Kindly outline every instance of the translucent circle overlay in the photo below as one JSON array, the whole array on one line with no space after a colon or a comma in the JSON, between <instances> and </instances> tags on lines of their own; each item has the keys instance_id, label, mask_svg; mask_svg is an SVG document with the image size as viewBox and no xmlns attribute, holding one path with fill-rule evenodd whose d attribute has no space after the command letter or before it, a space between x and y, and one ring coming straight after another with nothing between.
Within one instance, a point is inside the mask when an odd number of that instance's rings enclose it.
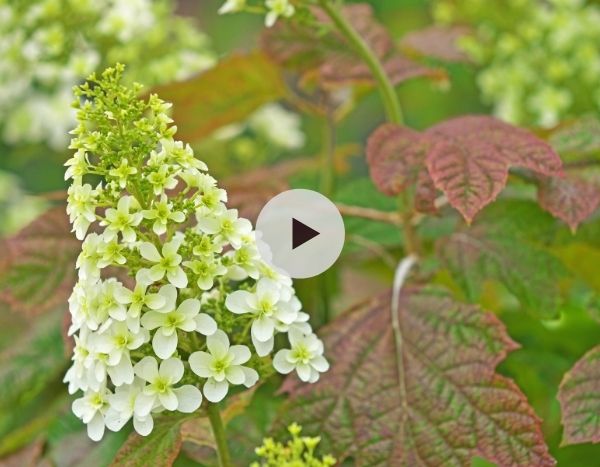
<instances>
[{"instance_id":1,"label":"translucent circle overlay","mask_svg":"<svg viewBox=\"0 0 600 467\"><path fill-rule=\"evenodd\" d=\"M293 278L308 278L321 274L333 265L343 249L345 234L343 219L334 203L318 192L304 189L296 189L283 192L271 199L262 209L257 219L256 228L258 249L263 260L275 269Z\"/></svg>"}]
</instances>

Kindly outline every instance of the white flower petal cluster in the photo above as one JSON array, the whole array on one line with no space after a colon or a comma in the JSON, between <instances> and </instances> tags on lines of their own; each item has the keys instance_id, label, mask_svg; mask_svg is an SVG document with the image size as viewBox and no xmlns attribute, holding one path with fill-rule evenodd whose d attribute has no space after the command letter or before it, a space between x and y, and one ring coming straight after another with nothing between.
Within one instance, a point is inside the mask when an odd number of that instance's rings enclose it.
<instances>
[{"instance_id":1,"label":"white flower petal cluster","mask_svg":"<svg viewBox=\"0 0 600 467\"><path fill-rule=\"evenodd\" d=\"M475 34L463 38L459 42L470 56L483 67L476 78L484 99L492 105L497 116L512 123L529 125L533 122L544 127L552 127L566 118L600 110L600 92L597 85L600 75L600 8L597 4L583 0L505 0L502 15L490 15L490 9L494 8L485 0L439 0L434 3L434 15L437 21L444 23L473 24Z\"/></svg>"},{"instance_id":2,"label":"white flower petal cluster","mask_svg":"<svg viewBox=\"0 0 600 467\"><path fill-rule=\"evenodd\" d=\"M296 11L295 7L290 0L264 0L263 4L267 11L265 19L265 25L268 27L272 27L280 17L289 18L293 16ZM247 0L226 0L217 12L220 14L234 13L243 11L249 7ZM250 12L255 10L249 9ZM254 5L255 9L258 5Z\"/></svg>"},{"instance_id":3,"label":"white flower petal cluster","mask_svg":"<svg viewBox=\"0 0 600 467\"><path fill-rule=\"evenodd\" d=\"M173 0L28 0L0 2L0 114L0 138L7 143L46 143L55 150L63 150L68 140L68 130L74 125L75 117L70 105L72 87L83 80L89 73L119 61L127 62L131 68L128 77L132 80L143 78L150 84L158 84L184 78L212 66L215 61L214 55L208 48L206 38L186 20L173 15Z\"/></svg>"},{"instance_id":4,"label":"white flower petal cluster","mask_svg":"<svg viewBox=\"0 0 600 467\"><path fill-rule=\"evenodd\" d=\"M273 271L259 256L251 223L226 206L227 194L206 171L206 166L195 158L190 148L172 139L175 131L166 112L168 105L153 95L141 108L137 90L131 91L119 83L122 67L107 70L101 79L90 77L94 86L82 85L78 90L80 124L73 132L72 148L77 152L67 163L67 178L71 180L67 208L76 236L84 242L77 263L78 281L69 300L72 323L68 331L75 339L72 364L65 377L70 393L84 392L73 404L73 412L87 424L89 436L98 441L106 428L119 431L130 419L140 435L151 433L154 415L167 411L193 412L200 407L204 398L212 404L220 401L235 387L253 387L270 362L277 334L288 334L292 350L281 350L275 358L273 370L286 374L295 369L302 380L314 382L328 367L320 340L315 336L293 288L291 279ZM112 129L118 114L123 134L116 137ZM99 176L102 180L94 187L87 181L89 175Z\"/></svg>"}]
</instances>

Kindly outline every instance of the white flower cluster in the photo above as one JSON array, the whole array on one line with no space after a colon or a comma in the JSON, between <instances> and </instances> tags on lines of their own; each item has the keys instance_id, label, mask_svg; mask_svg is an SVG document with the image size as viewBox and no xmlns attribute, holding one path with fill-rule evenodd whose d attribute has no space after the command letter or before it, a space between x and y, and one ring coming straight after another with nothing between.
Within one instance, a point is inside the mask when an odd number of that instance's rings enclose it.
<instances>
[{"instance_id":1,"label":"white flower cluster","mask_svg":"<svg viewBox=\"0 0 600 467\"><path fill-rule=\"evenodd\" d=\"M485 0L466 0L462 2L453 2L449 0L438 0L435 4L435 17L442 22L471 22L475 27L475 34L464 38L461 42L465 49L483 68L476 79L485 100L493 105L496 115L507 121L518 124L535 124L551 128L566 117L600 110L600 92L597 85L600 74L600 8L593 4L586 4L585 0L559 0L537 1L508 0L503 7L502 15L495 14L498 7Z\"/></svg>"},{"instance_id":2,"label":"white flower cluster","mask_svg":"<svg viewBox=\"0 0 600 467\"><path fill-rule=\"evenodd\" d=\"M289 18L293 16L296 10L291 1L289 0L264 0L264 7L266 8L265 25L268 27L272 27L280 17ZM256 11L261 11L261 9L256 6L248 5L247 0L226 0L219 10L220 14L232 13L244 11L246 10L251 12Z\"/></svg>"},{"instance_id":3,"label":"white flower cluster","mask_svg":"<svg viewBox=\"0 0 600 467\"><path fill-rule=\"evenodd\" d=\"M148 84L156 84L184 78L214 64L214 54L208 50L206 38L184 19L172 15L172 0L29 0L25 1L0 1L0 112L0 137L9 144L24 143L45 143L57 150L63 150L68 140L68 131L75 123L74 115L68 104L71 99L71 88L93 71L119 61L129 63L128 80L144 79Z\"/></svg>"},{"instance_id":4,"label":"white flower cluster","mask_svg":"<svg viewBox=\"0 0 600 467\"><path fill-rule=\"evenodd\" d=\"M285 374L295 370L303 381L315 382L328 367L321 342L314 334L289 279L272 270L259 257L251 223L226 206L227 195L188 146L172 138L176 130L166 112L168 105L153 95L145 102L119 83L122 67L106 70L101 79L89 77L94 86L82 85L77 93L78 124L71 145L76 154L67 162L67 179L72 179L67 208L76 236L84 241L77 263L80 278L69 301L72 323L68 333L76 335L73 362L65 377L71 394L82 390L84 395L73 403L73 412L87 424L89 437L98 441L106 428L117 431L132 418L136 432L146 436L153 429L153 415L165 411L193 412L199 408L204 398L213 403L223 400L231 386L253 386L261 376L268 376L271 368ZM278 351L270 364L277 334L288 334L291 348ZM100 176L101 180L94 188L86 179Z\"/></svg>"}]
</instances>

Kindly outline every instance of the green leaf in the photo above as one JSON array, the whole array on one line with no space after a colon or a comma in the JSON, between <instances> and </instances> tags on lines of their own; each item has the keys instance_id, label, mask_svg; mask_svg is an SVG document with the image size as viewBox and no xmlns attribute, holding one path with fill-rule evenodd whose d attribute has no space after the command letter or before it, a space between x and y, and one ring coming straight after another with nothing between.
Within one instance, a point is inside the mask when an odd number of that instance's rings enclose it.
<instances>
[{"instance_id":1,"label":"green leaf","mask_svg":"<svg viewBox=\"0 0 600 467\"><path fill-rule=\"evenodd\" d=\"M596 443L600 442L600 346L597 346L584 355L564 377L559 390L558 398L560 402L562 411L562 422L564 426L563 439L563 445L567 445L590 442Z\"/></svg>"},{"instance_id":2,"label":"green leaf","mask_svg":"<svg viewBox=\"0 0 600 467\"><path fill-rule=\"evenodd\" d=\"M560 260L541 246L545 238L549 240L555 227L552 218L543 212L533 202L519 201L499 202L474 225L457 231L447 238L440 240L438 250L441 258L465 293L469 301L476 302L480 299L481 289L484 282L491 279L502 283L519 301L526 310L535 316L546 318L551 318L557 315L562 302L558 285L560 280L570 275Z\"/></svg>"},{"instance_id":3,"label":"green leaf","mask_svg":"<svg viewBox=\"0 0 600 467\"><path fill-rule=\"evenodd\" d=\"M154 428L148 436L141 436L136 433L132 433L125 443L117 453L112 465L116 467L145 467L151 465L155 467L167 467L171 466L179 454L183 440L181 429L183 423L198 416L198 414L179 414L175 415L165 415L156 419L154 424Z\"/></svg>"},{"instance_id":4,"label":"green leaf","mask_svg":"<svg viewBox=\"0 0 600 467\"><path fill-rule=\"evenodd\" d=\"M549 141L554 148L560 153L573 154L588 154L596 152L600 149L600 120L594 116L589 116L560 127L550 135Z\"/></svg>"},{"instance_id":5,"label":"green leaf","mask_svg":"<svg viewBox=\"0 0 600 467\"><path fill-rule=\"evenodd\" d=\"M240 121L264 104L285 97L285 86L277 66L261 53L254 52L246 55L234 55L225 59L213 68L186 81L158 87L153 89L163 99L173 103L173 117L178 128L178 134L183 140L190 141L201 139L220 127Z\"/></svg>"},{"instance_id":6,"label":"green leaf","mask_svg":"<svg viewBox=\"0 0 600 467\"><path fill-rule=\"evenodd\" d=\"M300 423L308 434L323 437L323 451L330 452L340 461L353 460L357 466L410 466L423 465L470 466L473 456L479 456L501 465L526 466L551 466L555 464L543 440L540 421L515 383L495 372L496 367L516 345L507 335L503 325L493 314L484 312L477 307L458 303L438 293L412 290L402 294L398 307L399 329L397 335L392 329L389 296L373 300L342 315L323 331L324 344L332 366L314 385L303 384L293 376L287 379L282 389L290 395L275 426L280 430L293 421Z\"/></svg>"},{"instance_id":7,"label":"green leaf","mask_svg":"<svg viewBox=\"0 0 600 467\"><path fill-rule=\"evenodd\" d=\"M6 303L11 309L28 314L38 314L48 311L65 302L75 281L75 262L80 249L80 242L73 236L64 207L60 206L48 210L15 235L3 240L0 245L3 254L0 263L0 302Z\"/></svg>"}]
</instances>

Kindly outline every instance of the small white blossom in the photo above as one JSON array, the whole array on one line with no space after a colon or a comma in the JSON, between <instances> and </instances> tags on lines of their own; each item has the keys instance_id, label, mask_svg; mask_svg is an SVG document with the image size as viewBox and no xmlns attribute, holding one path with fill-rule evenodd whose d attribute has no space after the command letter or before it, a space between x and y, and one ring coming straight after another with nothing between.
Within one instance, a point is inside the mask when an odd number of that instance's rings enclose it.
<instances>
[{"instance_id":1,"label":"small white blossom","mask_svg":"<svg viewBox=\"0 0 600 467\"><path fill-rule=\"evenodd\" d=\"M228 0L219 8L218 13L220 14L235 13L243 10L246 5L246 0Z\"/></svg>"},{"instance_id":2,"label":"small white blossom","mask_svg":"<svg viewBox=\"0 0 600 467\"><path fill-rule=\"evenodd\" d=\"M173 211L172 203L169 203L167 196L163 194L161 197L160 201L156 201L151 209L142 211L144 218L154 220L153 230L157 235L161 235L166 232L169 221L173 221L177 223L181 223L185 221L185 214L180 211Z\"/></svg>"},{"instance_id":3,"label":"small white blossom","mask_svg":"<svg viewBox=\"0 0 600 467\"><path fill-rule=\"evenodd\" d=\"M219 276L222 276L227 273L227 268L220 263L219 261L212 258L205 258L201 260L187 261L183 263L186 267L190 268L197 277L197 285L202 290L209 290L213 287L215 278Z\"/></svg>"},{"instance_id":4,"label":"small white blossom","mask_svg":"<svg viewBox=\"0 0 600 467\"><path fill-rule=\"evenodd\" d=\"M295 9L293 5L287 0L266 0L265 4L269 11L266 16L265 21L265 25L268 27L272 27L280 16L285 18L289 18L295 13Z\"/></svg>"},{"instance_id":5,"label":"small white blossom","mask_svg":"<svg viewBox=\"0 0 600 467\"><path fill-rule=\"evenodd\" d=\"M296 331L292 330L288 334L291 346L291 349L283 349L277 352L273 360L273 367L280 373L287 374L295 370L302 381L313 383L319 379L319 373L329 370L329 364L323 356L323 342L319 340L315 334L304 335Z\"/></svg>"},{"instance_id":6,"label":"small white blossom","mask_svg":"<svg viewBox=\"0 0 600 467\"><path fill-rule=\"evenodd\" d=\"M136 285L133 291L125 287L122 288L117 291L116 299L121 303L125 305L129 305L127 312L127 323L130 329L135 333L139 328L139 321L142 309L146 307L151 310L156 310L162 307L166 304L166 300L164 296L156 293L149 293L147 292L150 281L146 279L142 271L139 271L136 277Z\"/></svg>"},{"instance_id":7,"label":"small white blossom","mask_svg":"<svg viewBox=\"0 0 600 467\"><path fill-rule=\"evenodd\" d=\"M176 236L169 242L164 244L160 253L152 243L144 242L139 245L140 254L145 259L155 264L147 271L148 277L155 282L162 279L166 275L170 283L179 288L185 288L188 283L188 279L180 265L182 261L182 257L177 252L183 241L182 237Z\"/></svg>"},{"instance_id":8,"label":"small white blossom","mask_svg":"<svg viewBox=\"0 0 600 467\"><path fill-rule=\"evenodd\" d=\"M180 412L191 413L198 409L202 401L202 395L199 389L191 385L185 385L177 388L173 387L182 379L184 372L184 366L180 359L170 358L162 361L159 367L155 358L147 356L135 365L134 369L137 376L148 383L137 397L134 404L134 413L139 416L146 416L155 408L157 403L165 409L171 411L179 410Z\"/></svg>"},{"instance_id":9,"label":"small white blossom","mask_svg":"<svg viewBox=\"0 0 600 467\"><path fill-rule=\"evenodd\" d=\"M207 380L203 387L203 393L210 402L218 402L224 398L228 391L229 384L238 385L243 384L247 387L253 386L258 379L258 373L253 369L243 366L252 356L248 347L241 345L235 345L231 346L227 334L218 329L213 335L207 337L207 344L208 352L198 351L191 354L189 358L190 367L194 373Z\"/></svg>"},{"instance_id":10,"label":"small white blossom","mask_svg":"<svg viewBox=\"0 0 600 467\"><path fill-rule=\"evenodd\" d=\"M162 164L158 169L147 176L147 179L150 183L152 185L154 194L158 196L162 194L166 190L170 190L175 188L178 183L177 179L173 173L170 173L168 165Z\"/></svg>"},{"instance_id":11,"label":"small white blossom","mask_svg":"<svg viewBox=\"0 0 600 467\"><path fill-rule=\"evenodd\" d=\"M113 431L119 431L132 418L135 431L142 436L146 436L152 431L154 423L151 412L145 415L139 415L134 412L136 398L142 393L145 383L141 378L135 378L131 384L127 384L120 386L115 389L115 393L108 396L110 406L106 413L105 418L106 427Z\"/></svg>"},{"instance_id":12,"label":"small white blossom","mask_svg":"<svg viewBox=\"0 0 600 467\"><path fill-rule=\"evenodd\" d=\"M112 208L107 209L105 214L106 220L100 224L107 226L104 232L105 239L109 241L115 238L118 233L121 233L124 241L130 243L136 241L136 234L134 228L141 223L143 216L141 212L130 212L130 209L138 209L139 205L133 196L124 196L119 201L116 209Z\"/></svg>"},{"instance_id":13,"label":"small white blossom","mask_svg":"<svg viewBox=\"0 0 600 467\"><path fill-rule=\"evenodd\" d=\"M72 412L87 425L87 433L91 440L98 441L102 438L105 430L105 426L104 415L108 407L108 399L110 392L104 388L98 391L94 391L90 390L85 392L84 396L74 401L72 405Z\"/></svg>"},{"instance_id":14,"label":"small white blossom","mask_svg":"<svg viewBox=\"0 0 600 467\"><path fill-rule=\"evenodd\" d=\"M123 189L126 187L128 178L132 175L134 175L138 172L137 168L129 166L129 161L125 158L121 160L121 164L116 168L114 168L109 171L109 175L115 178L120 188Z\"/></svg>"},{"instance_id":15,"label":"small white blossom","mask_svg":"<svg viewBox=\"0 0 600 467\"><path fill-rule=\"evenodd\" d=\"M83 240L90 224L96 220L96 215L95 213L97 201L98 191L93 189L90 184L80 185L74 184L68 189L67 212L73 225L73 229L76 234L77 239Z\"/></svg>"},{"instance_id":16,"label":"small white blossom","mask_svg":"<svg viewBox=\"0 0 600 467\"><path fill-rule=\"evenodd\" d=\"M253 342L260 356L266 355L272 349L275 327L279 322L290 324L296 320L298 311L291 301L291 292L273 280L267 278L263 278L258 281L255 293L239 290L228 295L225 302L228 309L237 314L251 314L253 321L251 327L251 334Z\"/></svg>"},{"instance_id":17,"label":"small white blossom","mask_svg":"<svg viewBox=\"0 0 600 467\"><path fill-rule=\"evenodd\" d=\"M156 330L152 342L153 348L157 356L163 359L170 357L176 351L178 340L177 329L187 332L197 331L206 335L214 333L216 329L216 322L208 315L200 313L200 302L195 299L186 299L178 306L176 305L177 291L171 284L162 288L159 293L165 297L165 305L159 310L146 312L142 317L141 322L142 326L149 330Z\"/></svg>"},{"instance_id":18,"label":"small white blossom","mask_svg":"<svg viewBox=\"0 0 600 467\"><path fill-rule=\"evenodd\" d=\"M252 232L252 224L246 219L238 217L238 211L235 209L231 209L214 216L198 218L198 228L203 232L209 234L217 235L216 241L224 240L229 243L235 248L240 248L243 243L243 238Z\"/></svg>"}]
</instances>

